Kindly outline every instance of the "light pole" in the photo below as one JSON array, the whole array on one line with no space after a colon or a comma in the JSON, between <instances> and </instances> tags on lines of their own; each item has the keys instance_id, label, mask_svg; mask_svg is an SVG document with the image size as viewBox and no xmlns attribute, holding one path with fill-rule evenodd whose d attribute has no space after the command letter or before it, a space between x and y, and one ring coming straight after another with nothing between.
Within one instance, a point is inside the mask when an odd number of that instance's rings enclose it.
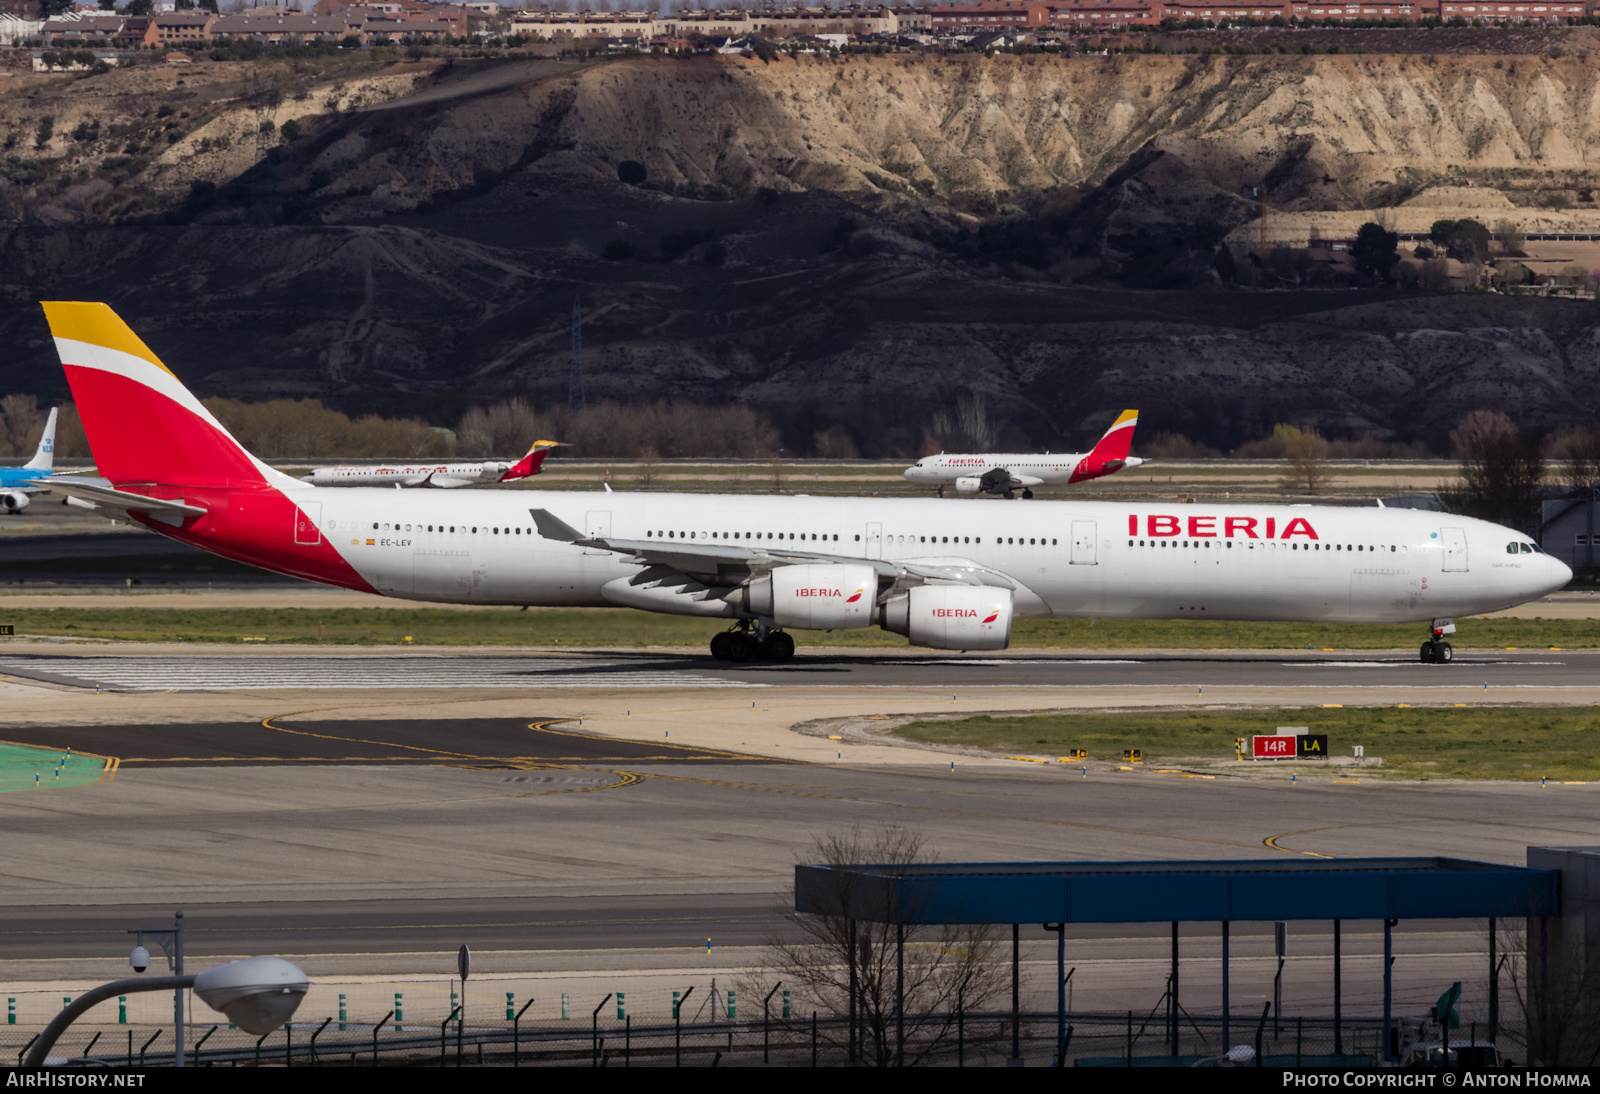
<instances>
[{"instance_id":1,"label":"light pole","mask_svg":"<svg viewBox=\"0 0 1600 1094\"><path fill-rule=\"evenodd\" d=\"M226 1014L235 1024L253 1034L265 1035L291 1018L310 986L304 973L290 963L279 958L259 957L227 963L200 974L116 981L89 990L63 1009L35 1040L23 1064L28 1067L44 1066L51 1048L74 1020L98 1003L118 995L174 989L179 995L190 986L209 1006ZM136 957L142 947L136 947Z\"/></svg>"},{"instance_id":2,"label":"light pole","mask_svg":"<svg viewBox=\"0 0 1600 1094\"><path fill-rule=\"evenodd\" d=\"M144 944L144 935L150 935L161 948L167 960L173 979L184 980L183 947L184 922L182 910L177 910L173 928L128 929L127 933L136 934L136 945L130 955L130 964L136 973L142 973L150 965L150 955ZM184 989L190 986L190 982L174 986L175 1067L185 1067L185 1038Z\"/></svg>"}]
</instances>

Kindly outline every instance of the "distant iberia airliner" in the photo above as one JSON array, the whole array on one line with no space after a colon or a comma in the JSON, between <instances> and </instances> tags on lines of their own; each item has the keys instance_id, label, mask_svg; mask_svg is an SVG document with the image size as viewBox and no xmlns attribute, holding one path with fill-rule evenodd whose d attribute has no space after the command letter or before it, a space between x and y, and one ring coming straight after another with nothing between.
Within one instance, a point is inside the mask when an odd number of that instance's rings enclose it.
<instances>
[{"instance_id":1,"label":"distant iberia airliner","mask_svg":"<svg viewBox=\"0 0 1600 1094\"><path fill-rule=\"evenodd\" d=\"M999 454L940 454L922 458L904 472L910 482L937 486L941 497L945 486L954 486L958 492L998 494L1010 499L1020 489L1024 498L1031 498L1033 486L1079 483L1150 462L1129 455L1138 411L1125 410L1089 453Z\"/></svg>"},{"instance_id":2,"label":"distant iberia airliner","mask_svg":"<svg viewBox=\"0 0 1600 1094\"><path fill-rule=\"evenodd\" d=\"M785 661L795 653L790 631L880 627L927 648L970 651L1005 649L1016 619L1034 617L1422 623L1421 661L1449 662L1453 618L1510 608L1563 587L1572 571L1519 532L1467 517L1415 510L1346 507L1051 501L1021 507L955 503L928 498L828 497L511 490L321 489L277 471L244 449L145 344L103 303L50 302L43 305L102 479L51 480L51 487L85 504L123 514L152 531L218 555L314 582L419 601L502 605L619 607L727 621L710 648L718 659Z\"/></svg>"},{"instance_id":3,"label":"distant iberia airliner","mask_svg":"<svg viewBox=\"0 0 1600 1094\"><path fill-rule=\"evenodd\" d=\"M477 484L513 481L539 474L550 449L559 446L559 442L541 440L536 442L520 460L515 462L491 461L421 464L385 464L318 467L302 479L317 487L345 487L368 486L454 488Z\"/></svg>"}]
</instances>

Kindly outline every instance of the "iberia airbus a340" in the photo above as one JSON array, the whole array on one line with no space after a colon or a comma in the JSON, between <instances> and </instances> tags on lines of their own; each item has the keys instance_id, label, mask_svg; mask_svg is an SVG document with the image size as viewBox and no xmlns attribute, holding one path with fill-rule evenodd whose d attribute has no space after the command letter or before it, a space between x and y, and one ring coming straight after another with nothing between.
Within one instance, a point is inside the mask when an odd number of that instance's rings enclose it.
<instances>
[{"instance_id":1,"label":"iberia airbus a340","mask_svg":"<svg viewBox=\"0 0 1600 1094\"><path fill-rule=\"evenodd\" d=\"M722 658L787 660L795 645L785 630L881 627L923 647L959 650L1003 650L1016 618L1056 616L1419 623L1423 661L1449 661L1453 618L1507 608L1561 588L1572 573L1521 533L1474 519L1403 509L1052 501L1019 508L927 500L468 490L321 489L275 471L244 449L124 323L103 303L59 303L43 305L103 481L51 483L82 501L120 511L156 532L219 555L310 581L422 601L545 606L621 606L730 621L711 647Z\"/></svg>"}]
</instances>

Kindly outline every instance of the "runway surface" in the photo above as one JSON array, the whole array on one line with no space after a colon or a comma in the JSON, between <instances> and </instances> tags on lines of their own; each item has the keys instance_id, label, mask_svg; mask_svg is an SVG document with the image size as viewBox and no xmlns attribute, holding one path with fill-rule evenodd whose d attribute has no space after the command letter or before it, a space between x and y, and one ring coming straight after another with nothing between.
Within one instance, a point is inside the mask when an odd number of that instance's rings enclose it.
<instances>
[{"instance_id":1,"label":"runway surface","mask_svg":"<svg viewBox=\"0 0 1600 1094\"><path fill-rule=\"evenodd\" d=\"M759 947L781 919L781 894L680 894L668 908L652 897L418 899L410 901L282 902L205 905L186 911L186 949L192 958L227 957L253 946L264 952L330 956L357 952L407 954L439 950L453 941L480 950L702 949L708 937L716 947ZM96 959L121 946L127 926L171 922L173 908L157 904L107 907L60 906L0 909L0 951L9 959ZM1074 941L1170 938L1167 924L1073 924ZM1448 920L1408 921L1402 933L1413 937L1453 933L1463 926ZM1231 931L1236 942L1272 937L1271 923L1238 923ZM1353 922L1344 926L1345 940L1382 936L1379 923ZM1039 924L1028 924L1022 936L1033 943L1054 939ZM1184 933L1209 938L1217 933L1211 925L1185 925Z\"/></svg>"},{"instance_id":2,"label":"runway surface","mask_svg":"<svg viewBox=\"0 0 1600 1094\"><path fill-rule=\"evenodd\" d=\"M416 688L630 689L828 686L1073 687L1163 686L1295 687L1316 686L1419 688L1459 687L1520 688L1590 687L1600 675L1600 651L1460 651L1452 665L1423 665L1413 656L1382 652L1265 651L1152 654L1021 654L991 656L804 653L786 665L754 664L734 665L680 652L580 652L572 654L399 653L237 654L0 655L0 674L84 688L131 692L244 690L276 688L396 690Z\"/></svg>"},{"instance_id":3,"label":"runway surface","mask_svg":"<svg viewBox=\"0 0 1600 1094\"><path fill-rule=\"evenodd\" d=\"M6 742L113 757L123 766L163 767L273 764L277 763L450 765L481 769L496 767L530 769L548 765L591 764L781 763L785 761L702 748L592 736L542 726L537 719L446 719L301 721L282 726L275 720L186 724L15 726L0 728L0 735ZM615 781L599 777L598 785Z\"/></svg>"}]
</instances>

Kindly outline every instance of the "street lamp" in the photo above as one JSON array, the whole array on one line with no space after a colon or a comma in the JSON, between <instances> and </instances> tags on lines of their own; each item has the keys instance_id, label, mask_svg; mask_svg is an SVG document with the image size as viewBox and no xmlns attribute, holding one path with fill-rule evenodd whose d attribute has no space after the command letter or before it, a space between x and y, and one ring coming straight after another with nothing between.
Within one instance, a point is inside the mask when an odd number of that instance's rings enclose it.
<instances>
[{"instance_id":1,"label":"street lamp","mask_svg":"<svg viewBox=\"0 0 1600 1094\"><path fill-rule=\"evenodd\" d=\"M137 973L149 967L150 954L143 944L143 934L155 935L175 973L171 976L122 980L98 986L78 997L49 1023L30 1048L23 1066L43 1067L54 1044L75 1019L97 1004L118 995L174 990L178 1040L175 1063L183 1067L182 992L191 987L208 1006L225 1014L235 1024L252 1034L265 1035L290 1019L310 987L306 975L290 962L274 957L257 957L231 962L195 975L183 975L181 950L182 916L179 912L175 928L135 931L140 937L129 959ZM175 943L169 951L164 937Z\"/></svg>"}]
</instances>

